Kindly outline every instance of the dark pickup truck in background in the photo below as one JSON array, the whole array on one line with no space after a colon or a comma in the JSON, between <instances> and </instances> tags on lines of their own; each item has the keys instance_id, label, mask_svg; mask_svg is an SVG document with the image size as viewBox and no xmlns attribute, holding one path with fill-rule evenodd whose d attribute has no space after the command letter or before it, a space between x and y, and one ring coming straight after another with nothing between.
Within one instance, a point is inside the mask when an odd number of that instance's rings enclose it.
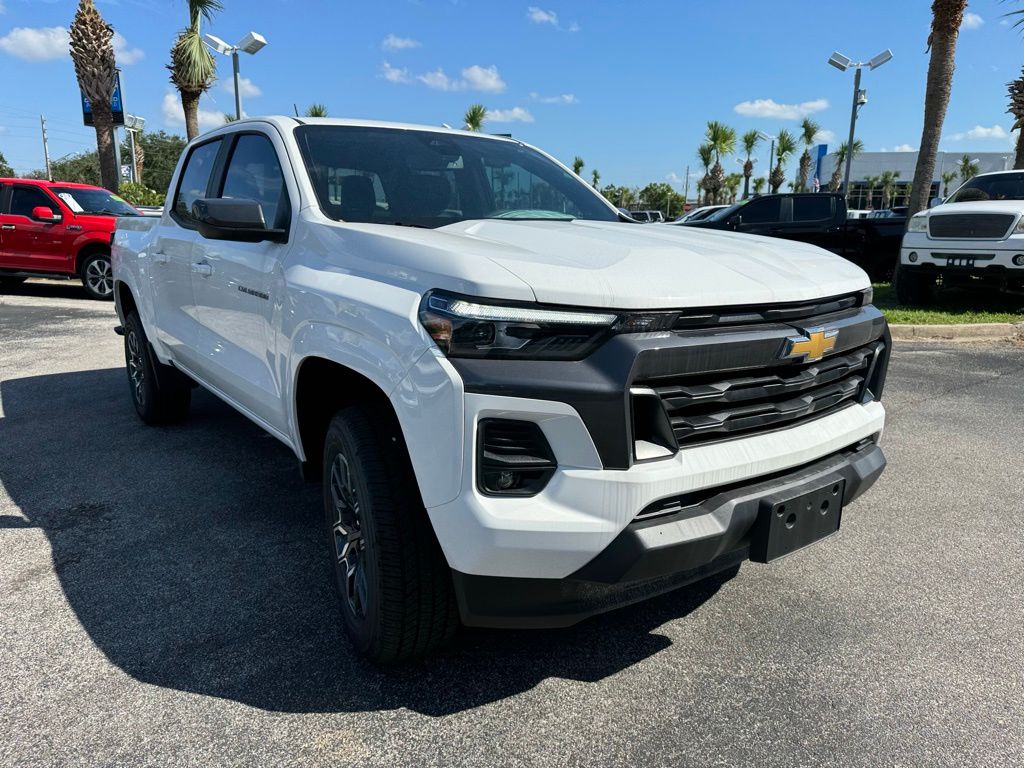
<instances>
[{"instance_id":1,"label":"dark pickup truck in background","mask_svg":"<svg viewBox=\"0 0 1024 768\"><path fill-rule=\"evenodd\" d=\"M719 210L702 220L681 223L685 226L719 229L807 242L838 254L862 267L874 281L891 281L899 255L900 245L906 222L905 215L882 218L848 219L846 201L841 193L793 193L762 195Z\"/></svg>"}]
</instances>

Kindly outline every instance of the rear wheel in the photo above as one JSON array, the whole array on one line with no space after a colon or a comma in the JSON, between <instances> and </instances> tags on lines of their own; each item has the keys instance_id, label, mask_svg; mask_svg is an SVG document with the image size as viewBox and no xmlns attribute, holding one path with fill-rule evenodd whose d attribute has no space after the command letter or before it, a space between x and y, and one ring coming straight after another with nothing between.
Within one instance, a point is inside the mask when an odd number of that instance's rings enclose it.
<instances>
[{"instance_id":1,"label":"rear wheel","mask_svg":"<svg viewBox=\"0 0 1024 768\"><path fill-rule=\"evenodd\" d=\"M124 340L126 364L131 395L137 413L144 422L150 425L159 425L182 421L187 417L191 399L191 381L174 367L160 363L153 354L138 314L132 311L126 318L124 326Z\"/></svg>"},{"instance_id":2,"label":"rear wheel","mask_svg":"<svg viewBox=\"0 0 1024 768\"><path fill-rule=\"evenodd\" d=\"M894 285L899 303L905 305L922 305L931 302L936 283L936 279L934 275L915 269L909 269L899 264L896 269L894 279Z\"/></svg>"},{"instance_id":3,"label":"rear wheel","mask_svg":"<svg viewBox=\"0 0 1024 768\"><path fill-rule=\"evenodd\" d=\"M105 300L113 300L113 277L110 257L108 253L101 252L90 255L83 260L80 266L80 277L84 287L89 296L96 299Z\"/></svg>"},{"instance_id":4,"label":"rear wheel","mask_svg":"<svg viewBox=\"0 0 1024 768\"><path fill-rule=\"evenodd\" d=\"M415 481L395 430L382 426L379 414L372 419L362 407L354 406L341 409L332 420L326 436L323 461L325 525L344 626L356 650L377 663L389 663L421 657L442 646L453 636L458 622L451 575L414 485Z\"/></svg>"}]
</instances>

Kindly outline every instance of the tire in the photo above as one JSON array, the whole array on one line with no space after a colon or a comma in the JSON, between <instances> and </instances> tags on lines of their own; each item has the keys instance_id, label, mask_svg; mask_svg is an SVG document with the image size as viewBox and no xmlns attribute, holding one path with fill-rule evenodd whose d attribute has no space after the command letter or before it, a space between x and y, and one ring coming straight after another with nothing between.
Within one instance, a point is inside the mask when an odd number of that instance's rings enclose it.
<instances>
[{"instance_id":1,"label":"tire","mask_svg":"<svg viewBox=\"0 0 1024 768\"><path fill-rule=\"evenodd\" d=\"M935 276L898 265L895 271L894 282L897 298L900 304L913 306L927 304L931 301L935 287Z\"/></svg>"},{"instance_id":2,"label":"tire","mask_svg":"<svg viewBox=\"0 0 1024 768\"><path fill-rule=\"evenodd\" d=\"M342 408L332 419L326 435L323 458L323 490L325 531L345 629L355 649L376 664L388 664L424 657L450 641L459 623L451 575L417 491L412 471L395 426L382 427L379 415L372 419L360 405Z\"/></svg>"},{"instance_id":3,"label":"tire","mask_svg":"<svg viewBox=\"0 0 1024 768\"><path fill-rule=\"evenodd\" d=\"M188 415L191 399L191 381L175 368L160 363L153 354L140 319L135 311L126 316L124 327L124 338L126 365L129 387L134 407L140 418L148 425L162 425L183 421Z\"/></svg>"},{"instance_id":4,"label":"tire","mask_svg":"<svg viewBox=\"0 0 1024 768\"><path fill-rule=\"evenodd\" d=\"M100 252L86 257L80 265L79 275L86 292L91 298L99 300L113 300L113 277L110 257L110 253Z\"/></svg>"},{"instance_id":5,"label":"tire","mask_svg":"<svg viewBox=\"0 0 1024 768\"><path fill-rule=\"evenodd\" d=\"M23 277L0 277L0 291L4 291L14 289L24 283L27 278Z\"/></svg>"}]
</instances>

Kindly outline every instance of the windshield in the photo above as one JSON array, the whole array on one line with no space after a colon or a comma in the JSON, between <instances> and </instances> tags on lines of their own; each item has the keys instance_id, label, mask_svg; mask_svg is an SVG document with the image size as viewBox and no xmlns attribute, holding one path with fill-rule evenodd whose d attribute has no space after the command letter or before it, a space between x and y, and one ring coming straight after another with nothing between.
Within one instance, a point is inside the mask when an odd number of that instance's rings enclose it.
<instances>
[{"instance_id":1,"label":"windshield","mask_svg":"<svg viewBox=\"0 0 1024 768\"><path fill-rule=\"evenodd\" d=\"M726 219L743 206L748 201L744 201L733 205L721 208L713 211L701 220L708 222L717 221Z\"/></svg>"},{"instance_id":2,"label":"windshield","mask_svg":"<svg viewBox=\"0 0 1024 768\"><path fill-rule=\"evenodd\" d=\"M425 131L367 127L306 125L296 128L296 137L321 207L330 218L346 221L434 228L470 219L618 221L618 216L585 182L538 152L516 142Z\"/></svg>"},{"instance_id":3,"label":"windshield","mask_svg":"<svg viewBox=\"0 0 1024 768\"><path fill-rule=\"evenodd\" d=\"M55 187L51 190L75 213L95 214L121 216L135 216L140 215L138 211L121 198L104 189Z\"/></svg>"},{"instance_id":4,"label":"windshield","mask_svg":"<svg viewBox=\"0 0 1024 768\"><path fill-rule=\"evenodd\" d=\"M946 202L951 203L996 200L1024 200L1024 173L1006 173L974 177L968 181L955 192Z\"/></svg>"}]
</instances>

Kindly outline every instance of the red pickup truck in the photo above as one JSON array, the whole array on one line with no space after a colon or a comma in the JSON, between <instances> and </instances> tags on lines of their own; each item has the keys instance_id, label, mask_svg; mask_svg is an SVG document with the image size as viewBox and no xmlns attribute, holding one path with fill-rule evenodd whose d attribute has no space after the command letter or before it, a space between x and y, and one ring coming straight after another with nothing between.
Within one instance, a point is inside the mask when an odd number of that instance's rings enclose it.
<instances>
[{"instance_id":1,"label":"red pickup truck","mask_svg":"<svg viewBox=\"0 0 1024 768\"><path fill-rule=\"evenodd\" d=\"M75 277L80 278L87 293L96 299L112 299L113 287L110 259L110 243L117 217L141 215L139 211L106 189L83 184L0 178L0 288L21 282L29 277Z\"/></svg>"}]
</instances>

